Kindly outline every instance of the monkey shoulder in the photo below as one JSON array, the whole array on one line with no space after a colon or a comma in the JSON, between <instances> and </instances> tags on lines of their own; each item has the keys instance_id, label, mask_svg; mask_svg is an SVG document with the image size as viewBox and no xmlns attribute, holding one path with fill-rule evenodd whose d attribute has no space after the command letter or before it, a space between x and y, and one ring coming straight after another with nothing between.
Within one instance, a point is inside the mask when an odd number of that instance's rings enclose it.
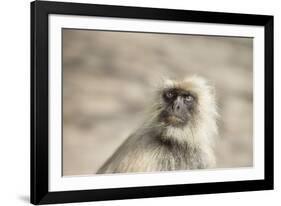
<instances>
[{"instance_id":1,"label":"monkey shoulder","mask_svg":"<svg viewBox=\"0 0 281 206\"><path fill-rule=\"evenodd\" d=\"M152 151L155 146L155 142L148 133L141 134L136 132L128 137L122 145L121 145L98 171L97 173L115 173L138 172L143 172L154 169L150 166L157 164L154 162Z\"/></svg>"}]
</instances>

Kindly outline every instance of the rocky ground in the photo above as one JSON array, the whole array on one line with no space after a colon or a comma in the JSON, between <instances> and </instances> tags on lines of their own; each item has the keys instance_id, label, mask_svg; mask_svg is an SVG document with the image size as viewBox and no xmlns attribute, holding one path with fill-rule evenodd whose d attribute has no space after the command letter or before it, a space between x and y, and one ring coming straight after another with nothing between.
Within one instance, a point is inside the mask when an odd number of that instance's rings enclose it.
<instances>
[{"instance_id":1,"label":"rocky ground","mask_svg":"<svg viewBox=\"0 0 281 206\"><path fill-rule=\"evenodd\" d=\"M219 112L221 116L219 123L220 136L216 151L218 167L223 168L252 166L253 162L253 150L252 146L253 140L253 102L252 55L253 42L251 38L240 38L181 35L169 35L134 33L109 32L76 30L63 30L63 169L63 175L83 175L95 173L98 169L131 132L142 123L145 108L151 93L162 77L180 78L192 74L202 75L215 85L218 101Z\"/></svg>"}]
</instances>

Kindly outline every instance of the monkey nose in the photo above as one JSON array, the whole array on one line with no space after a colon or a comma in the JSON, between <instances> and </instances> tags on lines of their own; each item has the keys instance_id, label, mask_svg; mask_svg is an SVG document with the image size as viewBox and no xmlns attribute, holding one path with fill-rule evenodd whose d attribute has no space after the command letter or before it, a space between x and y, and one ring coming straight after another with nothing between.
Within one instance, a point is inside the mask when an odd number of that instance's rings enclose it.
<instances>
[{"instance_id":1,"label":"monkey nose","mask_svg":"<svg viewBox=\"0 0 281 206\"><path fill-rule=\"evenodd\" d=\"M182 102L175 102L175 105L174 103L173 108L174 112L179 113L181 113L181 111L183 107L184 106L180 103Z\"/></svg>"}]
</instances>

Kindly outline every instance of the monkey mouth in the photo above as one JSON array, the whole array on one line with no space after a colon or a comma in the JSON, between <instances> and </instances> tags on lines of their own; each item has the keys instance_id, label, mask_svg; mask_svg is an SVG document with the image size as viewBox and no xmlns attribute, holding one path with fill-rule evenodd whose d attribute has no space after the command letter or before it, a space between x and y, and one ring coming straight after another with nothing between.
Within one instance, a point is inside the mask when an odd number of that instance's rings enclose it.
<instances>
[{"instance_id":1,"label":"monkey mouth","mask_svg":"<svg viewBox=\"0 0 281 206\"><path fill-rule=\"evenodd\" d=\"M188 119L185 118L178 115L172 113L172 114L165 111L161 113L159 117L159 121L165 123L167 125L175 126L178 127L186 125Z\"/></svg>"},{"instance_id":2,"label":"monkey mouth","mask_svg":"<svg viewBox=\"0 0 281 206\"><path fill-rule=\"evenodd\" d=\"M180 124L185 123L185 120L179 117L174 115L171 115L167 117L168 122L172 123L173 124Z\"/></svg>"}]
</instances>

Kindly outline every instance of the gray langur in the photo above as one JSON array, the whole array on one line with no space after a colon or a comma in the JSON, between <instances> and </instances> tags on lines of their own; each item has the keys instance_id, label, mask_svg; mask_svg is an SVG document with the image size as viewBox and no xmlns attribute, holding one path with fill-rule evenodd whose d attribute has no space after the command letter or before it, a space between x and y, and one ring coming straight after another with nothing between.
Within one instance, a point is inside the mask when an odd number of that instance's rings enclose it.
<instances>
[{"instance_id":1,"label":"gray langur","mask_svg":"<svg viewBox=\"0 0 281 206\"><path fill-rule=\"evenodd\" d=\"M216 122L218 117L214 91L214 88L209 85L206 80L201 77L195 76L191 76L180 81L166 80L162 86L157 91L146 122L121 145L97 172L98 174L111 173L146 172L184 170L194 169L215 168L214 144L218 131Z\"/></svg>"}]
</instances>

